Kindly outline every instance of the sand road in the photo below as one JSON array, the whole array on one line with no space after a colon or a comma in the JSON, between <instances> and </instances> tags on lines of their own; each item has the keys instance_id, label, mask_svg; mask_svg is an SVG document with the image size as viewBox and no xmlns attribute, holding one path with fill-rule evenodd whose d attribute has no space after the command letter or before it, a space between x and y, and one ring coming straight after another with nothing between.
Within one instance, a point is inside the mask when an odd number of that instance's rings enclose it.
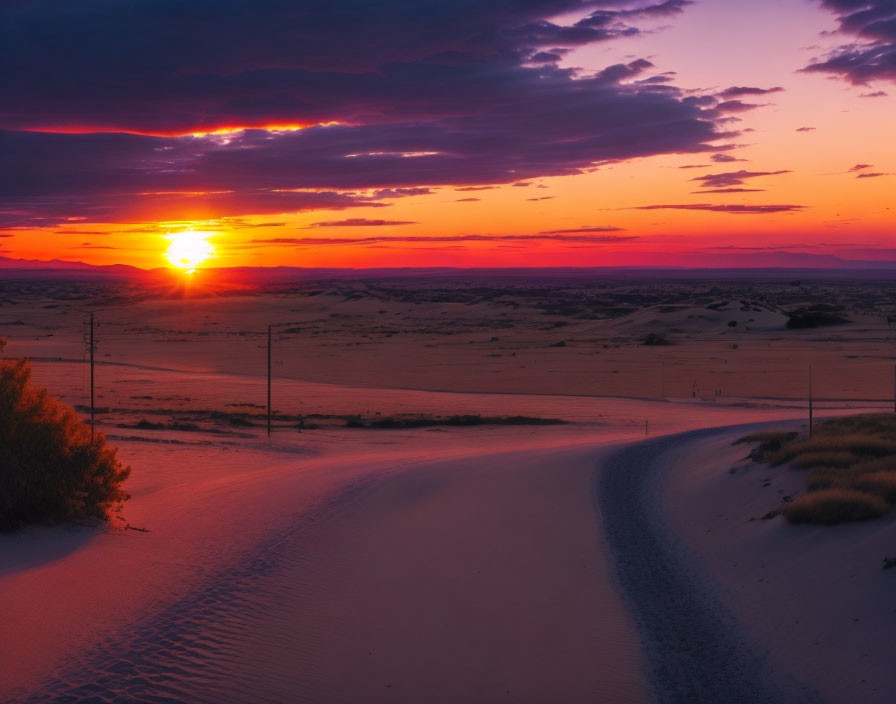
<instances>
[{"instance_id":1,"label":"sand road","mask_svg":"<svg viewBox=\"0 0 896 704\"><path fill-rule=\"evenodd\" d=\"M627 445L587 443L417 462L393 470L357 474L282 531L251 548L237 565L210 574L181 598L72 660L39 688L10 702L188 702L192 703L383 702L812 702L821 700L749 636L742 617L714 585L709 564L694 558L660 516L662 483L654 480L671 452L733 429L695 432Z\"/></svg>"},{"instance_id":2,"label":"sand road","mask_svg":"<svg viewBox=\"0 0 896 704\"><path fill-rule=\"evenodd\" d=\"M215 574L181 600L80 659L26 701L107 702L137 701L168 702L449 702L644 701L641 655L635 630L612 585L593 498L597 468L606 449L589 446L507 453L414 466L385 479L370 477L353 482L288 531L251 552L239 567Z\"/></svg>"}]
</instances>

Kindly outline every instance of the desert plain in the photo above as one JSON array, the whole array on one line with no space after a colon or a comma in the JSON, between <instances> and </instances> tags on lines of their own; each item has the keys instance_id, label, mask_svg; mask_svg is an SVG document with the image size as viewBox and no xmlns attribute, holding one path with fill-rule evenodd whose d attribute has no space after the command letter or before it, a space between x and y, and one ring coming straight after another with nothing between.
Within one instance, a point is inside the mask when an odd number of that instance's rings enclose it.
<instances>
[{"instance_id":1,"label":"desert plain","mask_svg":"<svg viewBox=\"0 0 896 704\"><path fill-rule=\"evenodd\" d=\"M89 315L94 314L95 423L133 469L122 518L108 526L33 527L0 537L0 633L0 688L2 702L391 702L892 701L896 680L888 655L896 648L893 570L881 570L881 560L896 553L893 516L847 526L794 526L765 514L805 490L799 470L751 463L735 440L758 428L806 430L810 392L815 417L895 410L896 306L892 280L819 274L679 274L405 275L399 272L258 282L222 281L202 272L186 279L30 274L0 279L0 336L9 340L6 355L32 359L34 381L90 417ZM272 433L266 433L270 368Z\"/></svg>"}]
</instances>

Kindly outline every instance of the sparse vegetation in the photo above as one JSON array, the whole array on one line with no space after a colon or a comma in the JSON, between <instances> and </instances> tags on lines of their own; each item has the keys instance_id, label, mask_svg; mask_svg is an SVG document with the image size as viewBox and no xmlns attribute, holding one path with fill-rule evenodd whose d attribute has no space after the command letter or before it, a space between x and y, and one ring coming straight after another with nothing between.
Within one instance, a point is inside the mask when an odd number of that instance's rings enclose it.
<instances>
[{"instance_id":1,"label":"sparse vegetation","mask_svg":"<svg viewBox=\"0 0 896 704\"><path fill-rule=\"evenodd\" d=\"M884 500L876 495L857 490L832 488L810 493L788 504L781 511L789 522L795 524L806 523L828 525L877 518L886 514L890 509L890 505Z\"/></svg>"},{"instance_id":2,"label":"sparse vegetation","mask_svg":"<svg viewBox=\"0 0 896 704\"><path fill-rule=\"evenodd\" d=\"M849 320L838 313L839 308L825 304L817 304L812 306L787 313L788 319L786 326L791 329L799 329L814 328L847 324Z\"/></svg>"},{"instance_id":3,"label":"sparse vegetation","mask_svg":"<svg viewBox=\"0 0 896 704\"><path fill-rule=\"evenodd\" d=\"M643 339L642 344L646 346L666 346L674 344L666 338L665 335L656 333L650 333Z\"/></svg>"},{"instance_id":4,"label":"sparse vegetation","mask_svg":"<svg viewBox=\"0 0 896 704\"><path fill-rule=\"evenodd\" d=\"M792 432L769 432L753 434L740 439L737 443L760 443L750 453L750 458L776 466L788 465L795 468L808 470L807 493L779 510L792 523L812 523L825 525L876 518L886 514L896 503L896 415L865 414L848 417L832 419L816 425L812 439Z\"/></svg>"},{"instance_id":5,"label":"sparse vegetation","mask_svg":"<svg viewBox=\"0 0 896 704\"><path fill-rule=\"evenodd\" d=\"M395 415L365 421L358 417L353 417L347 421L347 427L389 429L414 428L443 426L462 427L485 425L552 425L567 424L566 420L520 416L507 416L485 417L478 415L433 416L411 415L405 416Z\"/></svg>"},{"instance_id":6,"label":"sparse vegetation","mask_svg":"<svg viewBox=\"0 0 896 704\"><path fill-rule=\"evenodd\" d=\"M71 408L30 383L30 367L27 360L0 360L0 530L12 530L27 524L50 524L71 521L107 521L128 497L121 485L129 477L130 469L122 464L101 433L91 436L90 428L82 422Z\"/></svg>"}]
</instances>

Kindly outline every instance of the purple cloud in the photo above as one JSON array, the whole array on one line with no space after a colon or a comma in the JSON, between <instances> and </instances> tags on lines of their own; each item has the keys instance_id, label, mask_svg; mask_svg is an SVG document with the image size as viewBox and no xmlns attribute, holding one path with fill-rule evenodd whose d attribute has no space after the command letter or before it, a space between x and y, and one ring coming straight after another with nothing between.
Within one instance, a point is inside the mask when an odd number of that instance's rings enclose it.
<instances>
[{"instance_id":1,"label":"purple cloud","mask_svg":"<svg viewBox=\"0 0 896 704\"><path fill-rule=\"evenodd\" d=\"M779 175L791 173L789 170L782 170L765 172L740 170L735 172L727 172L711 174L707 174L691 179L693 181L701 182L702 186L708 188L723 188L740 186L744 184L746 180L755 178Z\"/></svg>"},{"instance_id":2,"label":"purple cloud","mask_svg":"<svg viewBox=\"0 0 896 704\"><path fill-rule=\"evenodd\" d=\"M799 211L806 207L801 205L755 205L733 204L674 204L672 205L655 205L641 206L634 208L641 210L659 210L663 209L690 210L736 214L769 214Z\"/></svg>"},{"instance_id":3,"label":"purple cloud","mask_svg":"<svg viewBox=\"0 0 896 704\"><path fill-rule=\"evenodd\" d=\"M367 245L389 243L452 243L475 242L507 242L546 241L588 243L593 244L622 243L638 239L638 236L555 234L544 233L532 235L503 235L479 234L436 236L384 236L321 238L317 237L299 238L268 238L251 240L251 244L257 246L324 246Z\"/></svg>"},{"instance_id":4,"label":"purple cloud","mask_svg":"<svg viewBox=\"0 0 896 704\"><path fill-rule=\"evenodd\" d=\"M410 221L385 220L377 219L355 218L342 219L344 220L315 222L307 226L308 228L331 227L369 227L396 226L414 224L418 223Z\"/></svg>"},{"instance_id":5,"label":"purple cloud","mask_svg":"<svg viewBox=\"0 0 896 704\"><path fill-rule=\"evenodd\" d=\"M743 162L748 160L738 158L732 155L723 153L716 153L709 158L714 162L718 163L722 163Z\"/></svg>"},{"instance_id":6,"label":"purple cloud","mask_svg":"<svg viewBox=\"0 0 896 704\"><path fill-rule=\"evenodd\" d=\"M857 41L840 47L827 56L819 59L802 69L806 72L822 72L837 75L856 85L865 85L874 80L896 81L896 4L891 0L822 0L822 5L833 12L838 18L840 31L855 37Z\"/></svg>"},{"instance_id":7,"label":"purple cloud","mask_svg":"<svg viewBox=\"0 0 896 704\"><path fill-rule=\"evenodd\" d=\"M760 192L764 192L764 189L760 189L740 188L736 187L734 188L722 188L694 191L695 194L720 194L741 193Z\"/></svg>"},{"instance_id":8,"label":"purple cloud","mask_svg":"<svg viewBox=\"0 0 896 704\"><path fill-rule=\"evenodd\" d=\"M0 140L0 227L53 225L73 216L112 223L382 206L386 200L424 194L436 186L479 187L582 172L599 164L653 155L718 151L711 143L725 135L716 98L692 95L666 83L633 83L654 67L642 58L589 75L549 63L533 66L529 60L539 54L637 34L640 20L678 14L690 3L685 0L644 0L640 4L615 0L497 0L486 5L474 0L295 3L259 3L246 0L195 0L189 3L86 2L98 10L76 11L64 1L6 3L0 10L4 36ZM163 136L218 128L310 124L294 131L252 129L204 136ZM88 129L88 134L24 132L24 128L56 128L60 133ZM575 12L583 19L559 21Z\"/></svg>"},{"instance_id":9,"label":"purple cloud","mask_svg":"<svg viewBox=\"0 0 896 704\"><path fill-rule=\"evenodd\" d=\"M584 226L579 228L550 230L540 232L541 235L562 235L571 234L594 233L619 232L624 229L612 226Z\"/></svg>"},{"instance_id":10,"label":"purple cloud","mask_svg":"<svg viewBox=\"0 0 896 704\"><path fill-rule=\"evenodd\" d=\"M755 96L781 92L785 89L781 87L775 87L766 89L755 87L750 87L734 86L723 91L718 95L725 100L749 96Z\"/></svg>"}]
</instances>

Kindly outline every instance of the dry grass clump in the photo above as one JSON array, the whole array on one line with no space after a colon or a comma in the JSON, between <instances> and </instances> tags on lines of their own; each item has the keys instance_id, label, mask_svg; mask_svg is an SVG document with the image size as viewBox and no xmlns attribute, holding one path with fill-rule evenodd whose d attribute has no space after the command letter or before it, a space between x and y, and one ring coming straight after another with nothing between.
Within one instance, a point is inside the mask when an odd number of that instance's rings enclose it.
<instances>
[{"instance_id":1,"label":"dry grass clump","mask_svg":"<svg viewBox=\"0 0 896 704\"><path fill-rule=\"evenodd\" d=\"M30 366L26 360L0 360L0 530L11 530L30 523L56 523L68 521L107 520L128 497L121 485L131 471L116 458L116 450L107 446L104 436L97 432L92 439L89 427L82 422L71 408L30 383Z\"/></svg>"},{"instance_id":2,"label":"dry grass clump","mask_svg":"<svg viewBox=\"0 0 896 704\"><path fill-rule=\"evenodd\" d=\"M816 467L827 468L849 468L858 461L861 457L851 452L837 451L826 451L806 452L795 456L792 460L792 466L802 469L811 469Z\"/></svg>"},{"instance_id":3,"label":"dry grass clump","mask_svg":"<svg viewBox=\"0 0 896 704\"><path fill-rule=\"evenodd\" d=\"M887 513L896 503L896 415L864 414L828 420L817 425L811 438L793 433L755 433L737 442L759 442L750 455L754 460L765 462L773 466L789 465L796 468L809 470L806 495L787 505L780 512L792 523L813 523L826 525L879 517Z\"/></svg>"},{"instance_id":4,"label":"dry grass clump","mask_svg":"<svg viewBox=\"0 0 896 704\"><path fill-rule=\"evenodd\" d=\"M771 453L779 451L783 445L790 442L798 437L798 433L794 432L780 431L761 431L746 436L738 440L733 444L756 443L759 445L750 452L750 457L757 461L768 461L767 458Z\"/></svg>"},{"instance_id":5,"label":"dry grass clump","mask_svg":"<svg viewBox=\"0 0 896 704\"><path fill-rule=\"evenodd\" d=\"M789 522L795 524L808 523L826 525L832 525L843 522L867 520L885 515L890 509L890 504L878 496L866 492L848 489L830 488L808 494L783 507L782 512Z\"/></svg>"}]
</instances>

